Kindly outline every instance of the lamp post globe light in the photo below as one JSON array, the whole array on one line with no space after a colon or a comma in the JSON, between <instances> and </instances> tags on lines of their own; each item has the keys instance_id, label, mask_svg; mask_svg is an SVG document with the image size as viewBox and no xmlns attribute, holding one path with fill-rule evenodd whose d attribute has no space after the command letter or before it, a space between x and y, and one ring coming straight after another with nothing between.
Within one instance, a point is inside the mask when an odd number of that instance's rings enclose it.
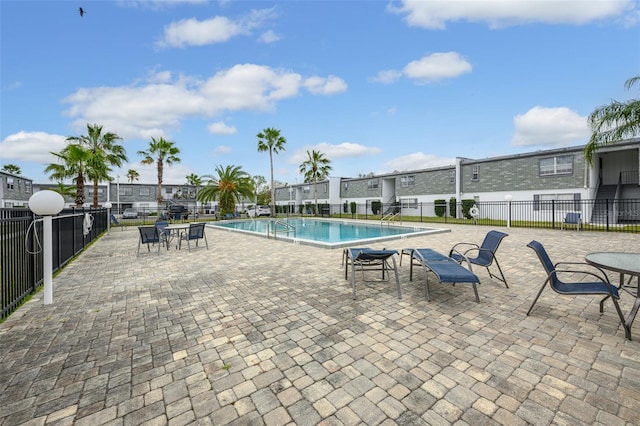
<instances>
[{"instance_id":1,"label":"lamp post globe light","mask_svg":"<svg viewBox=\"0 0 640 426\"><path fill-rule=\"evenodd\" d=\"M510 228L511 220L511 207L512 195L510 194L506 194L504 198L507 203L508 210L507 223L507 228Z\"/></svg>"},{"instance_id":2,"label":"lamp post globe light","mask_svg":"<svg viewBox=\"0 0 640 426\"><path fill-rule=\"evenodd\" d=\"M35 193L31 196L28 202L29 209L34 213L43 217L43 270L44 292L44 305L53 303L52 255L52 216L58 214L64 207L64 199L59 193L49 190L44 190Z\"/></svg>"}]
</instances>

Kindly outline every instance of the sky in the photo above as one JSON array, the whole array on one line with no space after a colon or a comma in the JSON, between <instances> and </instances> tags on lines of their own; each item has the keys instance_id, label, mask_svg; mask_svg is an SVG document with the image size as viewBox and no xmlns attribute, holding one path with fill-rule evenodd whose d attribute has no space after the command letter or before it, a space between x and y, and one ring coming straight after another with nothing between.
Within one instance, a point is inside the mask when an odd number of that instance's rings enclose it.
<instances>
[{"instance_id":1,"label":"sky","mask_svg":"<svg viewBox=\"0 0 640 426\"><path fill-rule=\"evenodd\" d=\"M456 157L477 159L586 144L590 135L587 117L597 106L638 97L637 85L628 92L623 83L640 73L640 3L636 0L502 0L309 1L93 0L54 1L0 0L0 167L12 163L37 183L51 182L44 168L57 160L51 153L64 149L67 137L87 135L87 124L101 124L104 131L118 134L129 161L110 175L124 183L128 169L137 170L140 183L157 183L155 165L142 165L138 151L147 149L152 137L170 139L180 150L180 162L164 168L164 183L185 184L187 175L215 175L216 166L239 166L250 175L270 178L269 153L258 152L258 134L267 128L277 128L286 140L285 150L273 155L274 180L292 185L304 181L298 169L310 150L320 151L331 161L331 176L350 177L453 165Z\"/></svg>"}]
</instances>

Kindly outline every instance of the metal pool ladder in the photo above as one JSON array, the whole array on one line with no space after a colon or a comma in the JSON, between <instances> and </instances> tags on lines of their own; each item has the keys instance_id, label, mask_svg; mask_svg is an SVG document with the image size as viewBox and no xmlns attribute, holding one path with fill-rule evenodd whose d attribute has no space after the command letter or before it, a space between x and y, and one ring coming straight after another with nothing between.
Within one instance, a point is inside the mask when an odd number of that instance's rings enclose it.
<instances>
[{"instance_id":1,"label":"metal pool ladder","mask_svg":"<svg viewBox=\"0 0 640 426\"><path fill-rule=\"evenodd\" d=\"M276 219L270 219L267 224L267 238L271 238L271 234L273 231L273 238L276 239L278 231L284 232L288 235L293 231L293 237L296 238L296 227L290 224L285 221ZM280 226L280 228L277 227Z\"/></svg>"},{"instance_id":2,"label":"metal pool ladder","mask_svg":"<svg viewBox=\"0 0 640 426\"><path fill-rule=\"evenodd\" d=\"M389 213L383 216L380 221L382 225L385 220L387 221L387 225L389 225L392 223L390 222L395 222L396 217L399 216L400 216L401 219L401 213L399 212L395 213Z\"/></svg>"}]
</instances>

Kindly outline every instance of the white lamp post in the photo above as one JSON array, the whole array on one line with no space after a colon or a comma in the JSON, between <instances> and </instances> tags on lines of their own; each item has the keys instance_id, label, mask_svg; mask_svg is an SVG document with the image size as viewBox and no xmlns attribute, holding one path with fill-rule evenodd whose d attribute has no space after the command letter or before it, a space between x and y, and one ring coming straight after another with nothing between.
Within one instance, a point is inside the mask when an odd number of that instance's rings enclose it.
<instances>
[{"instance_id":1,"label":"white lamp post","mask_svg":"<svg viewBox=\"0 0 640 426\"><path fill-rule=\"evenodd\" d=\"M105 203L104 206L107 210L107 234L108 234L110 230L111 214L112 203L108 201L108 202Z\"/></svg>"},{"instance_id":2,"label":"white lamp post","mask_svg":"<svg viewBox=\"0 0 640 426\"><path fill-rule=\"evenodd\" d=\"M44 305L53 304L52 253L52 216L60 213L64 206L64 199L59 193L49 190L45 190L34 193L30 198L28 204L31 211L37 215L43 216L43 269L44 291Z\"/></svg>"},{"instance_id":3,"label":"white lamp post","mask_svg":"<svg viewBox=\"0 0 640 426\"><path fill-rule=\"evenodd\" d=\"M508 207L507 227L508 228L510 228L511 220L511 205L512 197L510 194L506 194L504 198L507 203Z\"/></svg>"}]
</instances>

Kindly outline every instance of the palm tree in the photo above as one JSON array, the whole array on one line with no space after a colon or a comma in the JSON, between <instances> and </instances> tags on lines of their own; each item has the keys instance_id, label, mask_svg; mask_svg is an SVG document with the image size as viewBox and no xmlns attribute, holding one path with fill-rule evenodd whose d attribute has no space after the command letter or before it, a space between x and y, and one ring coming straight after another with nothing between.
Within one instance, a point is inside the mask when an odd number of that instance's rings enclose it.
<instances>
[{"instance_id":1,"label":"palm tree","mask_svg":"<svg viewBox=\"0 0 640 426\"><path fill-rule=\"evenodd\" d=\"M217 176L211 175L205 175L202 177L208 179L207 185L202 188L197 195L196 199L203 203L215 200L218 196L221 217L225 217L228 214L234 214L236 203L240 201L241 196L249 198L253 195L254 191L253 182L250 175L242 170L241 166L229 166L223 167L219 164L215 169Z\"/></svg>"},{"instance_id":2,"label":"palm tree","mask_svg":"<svg viewBox=\"0 0 640 426\"><path fill-rule=\"evenodd\" d=\"M104 181L111 181L112 179L109 175L112 166L121 166L123 162L127 161L125 149L120 145L115 142L123 139L113 132L102 133L103 126L96 124L91 125L87 123L87 129L88 135L76 136L71 136L66 138L67 141L74 142L85 146L88 150L90 154L90 159L87 163L87 176L93 183L93 207L98 208L98 190L99 182Z\"/></svg>"},{"instance_id":3,"label":"palm tree","mask_svg":"<svg viewBox=\"0 0 640 426\"><path fill-rule=\"evenodd\" d=\"M258 152L268 151L270 159L271 189L272 216L275 215L275 189L274 184L273 161L273 154L285 150L284 146L286 143L286 139L281 135L279 130L272 128L267 128L263 130L263 132L257 134L258 142Z\"/></svg>"},{"instance_id":4,"label":"palm tree","mask_svg":"<svg viewBox=\"0 0 640 426\"><path fill-rule=\"evenodd\" d=\"M51 153L60 160L60 163L54 163L50 164L45 168L45 172L50 174L50 179L58 181L61 181L67 178L73 178L76 184L75 199L76 207L81 208L84 203L84 197L85 175L88 167L87 165L91 159L91 152L80 144L69 144L59 153Z\"/></svg>"},{"instance_id":5,"label":"palm tree","mask_svg":"<svg viewBox=\"0 0 640 426\"><path fill-rule=\"evenodd\" d=\"M75 199L76 192L73 186L69 186L67 185L62 181L58 181L55 188L53 188L53 191L57 192L65 198L70 198Z\"/></svg>"},{"instance_id":6,"label":"palm tree","mask_svg":"<svg viewBox=\"0 0 640 426\"><path fill-rule=\"evenodd\" d=\"M164 165L170 165L181 162L178 156L180 152L179 150L172 141L168 141L163 138L156 139L152 137L149 143L149 148L145 151L138 151L138 154L144 157L141 163L144 164L152 164L155 162L157 166L158 187L157 192L157 206L158 214L160 214L162 199L162 188Z\"/></svg>"},{"instance_id":7,"label":"palm tree","mask_svg":"<svg viewBox=\"0 0 640 426\"><path fill-rule=\"evenodd\" d=\"M587 161L591 163L593 155L597 149L606 145L616 143L626 138L633 137L640 135L640 99L632 99L626 102L612 101L611 104L599 107L590 114L588 121L592 130L592 134L590 140L586 146L584 151ZM640 82L640 76L636 76L626 81L625 86L625 90L630 90L634 84Z\"/></svg>"},{"instance_id":8,"label":"palm tree","mask_svg":"<svg viewBox=\"0 0 640 426\"><path fill-rule=\"evenodd\" d=\"M197 197L198 192L199 188L202 184L202 178L195 174L191 173L185 177L188 185L194 186L196 187L196 191L195 192ZM198 211L197 200L196 198L196 213Z\"/></svg>"},{"instance_id":9,"label":"palm tree","mask_svg":"<svg viewBox=\"0 0 640 426\"><path fill-rule=\"evenodd\" d=\"M127 178L131 184L132 183L135 181L133 180L139 180L139 174L136 170L132 169L129 169L126 174Z\"/></svg>"},{"instance_id":10,"label":"palm tree","mask_svg":"<svg viewBox=\"0 0 640 426\"><path fill-rule=\"evenodd\" d=\"M317 184L318 180L323 180L327 178L330 171L332 169L330 165L330 160L325 157L323 153L313 150L310 153L307 149L307 154L308 158L300 165L299 170L304 176L304 181L309 183L314 182L314 195L316 212L318 211L318 207Z\"/></svg>"},{"instance_id":11,"label":"palm tree","mask_svg":"<svg viewBox=\"0 0 640 426\"><path fill-rule=\"evenodd\" d=\"M21 174L21 168L18 166L14 164L7 164L2 167L2 170L8 173L19 175Z\"/></svg>"}]
</instances>

